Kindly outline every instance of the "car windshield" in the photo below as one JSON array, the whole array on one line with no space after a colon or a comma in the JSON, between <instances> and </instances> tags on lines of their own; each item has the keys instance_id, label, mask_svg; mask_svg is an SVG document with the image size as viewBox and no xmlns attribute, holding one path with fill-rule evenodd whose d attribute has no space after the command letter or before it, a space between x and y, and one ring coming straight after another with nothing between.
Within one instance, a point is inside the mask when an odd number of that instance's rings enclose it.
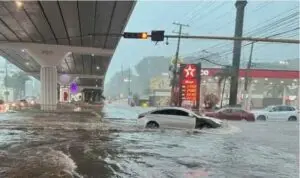
<instances>
[{"instance_id":1,"label":"car windshield","mask_svg":"<svg viewBox=\"0 0 300 178\"><path fill-rule=\"evenodd\" d=\"M263 109L266 111L272 111L274 108L274 106L269 106Z\"/></svg>"}]
</instances>

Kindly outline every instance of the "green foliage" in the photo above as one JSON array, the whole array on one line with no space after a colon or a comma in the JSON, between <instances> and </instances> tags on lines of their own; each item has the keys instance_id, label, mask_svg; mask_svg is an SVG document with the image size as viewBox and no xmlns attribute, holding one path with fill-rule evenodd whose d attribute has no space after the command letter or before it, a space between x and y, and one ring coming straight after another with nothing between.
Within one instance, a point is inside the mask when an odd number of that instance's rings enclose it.
<instances>
[{"instance_id":1,"label":"green foliage","mask_svg":"<svg viewBox=\"0 0 300 178\"><path fill-rule=\"evenodd\" d=\"M21 94L25 89L25 82L31 79L23 72L17 72L19 73L15 73L11 76L6 76L4 79L4 85L9 88L13 88L14 90L14 99L22 97Z\"/></svg>"},{"instance_id":2,"label":"green foliage","mask_svg":"<svg viewBox=\"0 0 300 178\"><path fill-rule=\"evenodd\" d=\"M20 89L24 87L26 81L30 80L30 78L23 72L17 72L19 73L15 73L11 76L6 76L4 79L4 85L7 87L16 89Z\"/></svg>"},{"instance_id":3,"label":"green foliage","mask_svg":"<svg viewBox=\"0 0 300 178\"><path fill-rule=\"evenodd\" d=\"M225 67L219 72L215 74L215 77L218 77L218 85L222 85L220 84L226 79L232 76L232 67L230 66L226 66L228 67Z\"/></svg>"},{"instance_id":4,"label":"green foliage","mask_svg":"<svg viewBox=\"0 0 300 178\"><path fill-rule=\"evenodd\" d=\"M208 94L204 96L204 104L205 104L208 109L209 107L209 109L214 107L215 106L216 106L219 101L218 97L216 95L212 94Z\"/></svg>"}]
</instances>

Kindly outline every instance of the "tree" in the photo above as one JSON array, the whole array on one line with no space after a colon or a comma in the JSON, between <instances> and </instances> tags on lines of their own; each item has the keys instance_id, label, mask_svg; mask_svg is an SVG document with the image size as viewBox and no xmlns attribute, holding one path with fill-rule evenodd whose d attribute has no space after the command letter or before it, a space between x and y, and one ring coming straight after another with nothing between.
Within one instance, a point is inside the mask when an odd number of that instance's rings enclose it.
<instances>
[{"instance_id":1,"label":"tree","mask_svg":"<svg viewBox=\"0 0 300 178\"><path fill-rule=\"evenodd\" d=\"M150 81L153 77L160 76L164 73L168 72L168 68L170 63L171 58L169 58L161 56L151 56L143 58L135 67L135 70L137 73L139 77L137 78L139 79L133 82L136 82L134 86L138 87L138 93L143 94L145 90L148 90Z\"/></svg>"},{"instance_id":2,"label":"tree","mask_svg":"<svg viewBox=\"0 0 300 178\"><path fill-rule=\"evenodd\" d=\"M227 66L223 68L222 69L221 71L216 73L215 76L216 77L218 77L218 82L217 80L218 88L218 98L221 98L222 94L220 93L224 93L222 91L224 90L225 84L227 79L231 79L230 78L232 75L232 68L231 66ZM222 89L222 84L224 81L223 90Z\"/></svg>"},{"instance_id":3,"label":"tree","mask_svg":"<svg viewBox=\"0 0 300 178\"><path fill-rule=\"evenodd\" d=\"M4 79L4 85L9 88L13 88L14 90L14 99L23 97L22 96L22 92L23 94L25 91L25 85L26 81L30 80L30 78L23 72L17 72L19 73L15 73L11 76L6 76Z\"/></svg>"},{"instance_id":4,"label":"tree","mask_svg":"<svg viewBox=\"0 0 300 178\"><path fill-rule=\"evenodd\" d=\"M215 107L219 101L218 97L216 95L212 94L208 94L204 96L204 99L205 109L211 109Z\"/></svg>"}]
</instances>

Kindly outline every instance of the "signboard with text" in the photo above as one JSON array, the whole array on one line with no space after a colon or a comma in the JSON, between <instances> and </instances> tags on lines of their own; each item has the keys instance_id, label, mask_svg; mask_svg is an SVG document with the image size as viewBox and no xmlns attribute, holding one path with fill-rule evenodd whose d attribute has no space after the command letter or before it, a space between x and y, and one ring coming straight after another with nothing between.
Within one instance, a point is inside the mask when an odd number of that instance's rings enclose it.
<instances>
[{"instance_id":1,"label":"signboard with text","mask_svg":"<svg viewBox=\"0 0 300 178\"><path fill-rule=\"evenodd\" d=\"M200 93L200 84L201 76L200 76L203 71L201 71L201 64L182 64L180 67L180 89L179 100L180 106L190 109L198 109L199 107Z\"/></svg>"}]
</instances>

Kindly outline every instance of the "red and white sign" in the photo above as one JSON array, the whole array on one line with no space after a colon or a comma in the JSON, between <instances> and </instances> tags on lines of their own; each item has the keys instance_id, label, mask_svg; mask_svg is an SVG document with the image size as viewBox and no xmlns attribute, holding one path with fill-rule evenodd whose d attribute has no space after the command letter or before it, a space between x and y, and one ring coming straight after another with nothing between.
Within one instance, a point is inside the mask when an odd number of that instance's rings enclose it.
<instances>
[{"instance_id":1,"label":"red and white sign","mask_svg":"<svg viewBox=\"0 0 300 178\"><path fill-rule=\"evenodd\" d=\"M254 78L272 78L291 79L298 79L300 75L300 71L281 70L277 70L259 69L251 69L248 76ZM220 68L203 68L205 69L201 69L201 76L210 76L212 77L216 75L217 73L222 71L222 69ZM246 75L246 69L240 69L239 72L239 76L241 77L245 77Z\"/></svg>"},{"instance_id":2,"label":"red and white sign","mask_svg":"<svg viewBox=\"0 0 300 178\"><path fill-rule=\"evenodd\" d=\"M182 69L180 87L181 85L181 97L180 95L181 101L181 106L183 107L187 107L189 108L195 106L197 102L198 91L197 87L198 87L198 78L199 73L197 73L197 65L193 64L188 64L182 67L185 67Z\"/></svg>"},{"instance_id":3,"label":"red and white sign","mask_svg":"<svg viewBox=\"0 0 300 178\"><path fill-rule=\"evenodd\" d=\"M209 76L210 72L209 74L209 70L201 69L201 76Z\"/></svg>"},{"instance_id":4,"label":"red and white sign","mask_svg":"<svg viewBox=\"0 0 300 178\"><path fill-rule=\"evenodd\" d=\"M69 102L70 100L70 91L68 87L61 87L60 90L60 102Z\"/></svg>"},{"instance_id":5,"label":"red and white sign","mask_svg":"<svg viewBox=\"0 0 300 178\"><path fill-rule=\"evenodd\" d=\"M186 79L191 78L195 78L196 76L196 69L197 69L195 65L192 65L190 64L185 67L183 73L184 71L184 78Z\"/></svg>"}]
</instances>

